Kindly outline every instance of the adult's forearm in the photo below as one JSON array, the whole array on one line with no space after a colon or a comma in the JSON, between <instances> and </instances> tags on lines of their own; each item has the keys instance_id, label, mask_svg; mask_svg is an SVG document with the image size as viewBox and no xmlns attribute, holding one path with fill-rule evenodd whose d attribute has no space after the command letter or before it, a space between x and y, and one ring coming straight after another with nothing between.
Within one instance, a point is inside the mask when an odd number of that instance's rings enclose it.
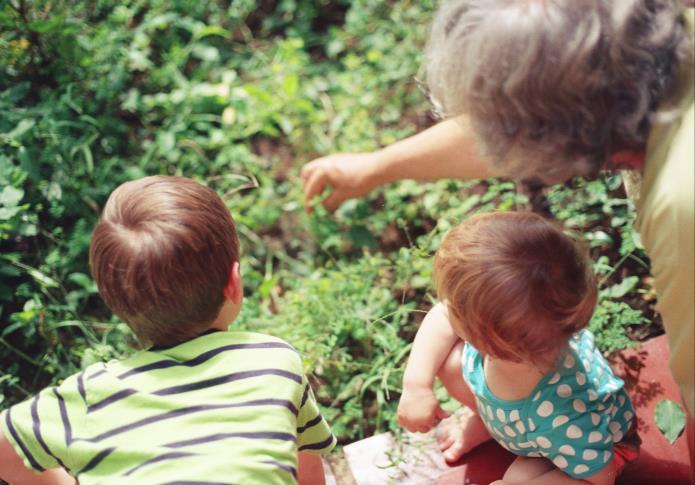
<instances>
[{"instance_id":1,"label":"adult's forearm","mask_svg":"<svg viewBox=\"0 0 695 485\"><path fill-rule=\"evenodd\" d=\"M422 132L388 146L375 153L376 159L372 175L375 187L399 180L410 179L425 181L450 178L461 179L475 179L486 178L494 175L489 163L480 157L474 137L463 118L446 120Z\"/></svg>"}]
</instances>

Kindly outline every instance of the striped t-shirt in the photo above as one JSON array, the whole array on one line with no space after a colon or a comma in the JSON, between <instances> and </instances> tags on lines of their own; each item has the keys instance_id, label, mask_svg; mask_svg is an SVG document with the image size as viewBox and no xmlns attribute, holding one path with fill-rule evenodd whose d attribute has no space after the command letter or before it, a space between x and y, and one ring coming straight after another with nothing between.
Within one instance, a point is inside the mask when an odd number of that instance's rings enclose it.
<instances>
[{"instance_id":1,"label":"striped t-shirt","mask_svg":"<svg viewBox=\"0 0 695 485\"><path fill-rule=\"evenodd\" d=\"M321 453L331 451L336 441L320 412L302 367L301 358L293 347L277 338L251 332L214 332L167 349L140 352L124 360L96 364L67 379L59 386L45 389L33 398L12 407L0 415L0 427L28 468L40 471L61 466L84 484L144 483L149 484L198 483L203 484L296 483L297 451Z\"/></svg>"}]
</instances>

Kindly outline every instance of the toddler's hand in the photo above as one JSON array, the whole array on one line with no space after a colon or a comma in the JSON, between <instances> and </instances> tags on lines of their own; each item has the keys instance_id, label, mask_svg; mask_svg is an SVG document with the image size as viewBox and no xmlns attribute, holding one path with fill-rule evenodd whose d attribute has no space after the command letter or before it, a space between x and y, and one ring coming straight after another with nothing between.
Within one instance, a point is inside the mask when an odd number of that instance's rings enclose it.
<instances>
[{"instance_id":1,"label":"toddler's hand","mask_svg":"<svg viewBox=\"0 0 695 485\"><path fill-rule=\"evenodd\" d=\"M452 415L441 408L440 404L431 388L424 388L404 387L398 406L398 416L399 424L411 432L427 432L440 421Z\"/></svg>"}]
</instances>

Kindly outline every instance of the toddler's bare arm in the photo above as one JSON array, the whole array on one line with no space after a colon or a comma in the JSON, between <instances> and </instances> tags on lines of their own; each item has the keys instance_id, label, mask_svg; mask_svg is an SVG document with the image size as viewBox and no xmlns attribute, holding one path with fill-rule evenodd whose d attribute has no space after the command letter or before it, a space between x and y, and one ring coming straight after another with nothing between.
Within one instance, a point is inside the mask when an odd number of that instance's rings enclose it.
<instances>
[{"instance_id":1,"label":"toddler's bare arm","mask_svg":"<svg viewBox=\"0 0 695 485\"><path fill-rule=\"evenodd\" d=\"M446 418L449 414L442 410L433 390L434 380L445 360L459 339L452 329L447 309L443 303L439 303L430 310L420 326L414 341L404 375L403 384L403 392L399 404L398 415L400 424L410 431L426 432L436 424L436 420Z\"/></svg>"}]
</instances>

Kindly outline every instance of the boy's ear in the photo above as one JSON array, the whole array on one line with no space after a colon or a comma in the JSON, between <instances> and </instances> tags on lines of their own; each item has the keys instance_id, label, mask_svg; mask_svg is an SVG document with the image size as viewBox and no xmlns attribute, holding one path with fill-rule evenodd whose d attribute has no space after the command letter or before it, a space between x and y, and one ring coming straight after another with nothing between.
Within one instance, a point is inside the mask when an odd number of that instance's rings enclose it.
<instances>
[{"instance_id":1,"label":"boy's ear","mask_svg":"<svg viewBox=\"0 0 695 485\"><path fill-rule=\"evenodd\" d=\"M237 304L241 303L243 296L243 288L241 279L239 262L234 262L231 267L229 273L229 278L226 286L224 287L223 292L224 297L230 300L234 303Z\"/></svg>"}]
</instances>

